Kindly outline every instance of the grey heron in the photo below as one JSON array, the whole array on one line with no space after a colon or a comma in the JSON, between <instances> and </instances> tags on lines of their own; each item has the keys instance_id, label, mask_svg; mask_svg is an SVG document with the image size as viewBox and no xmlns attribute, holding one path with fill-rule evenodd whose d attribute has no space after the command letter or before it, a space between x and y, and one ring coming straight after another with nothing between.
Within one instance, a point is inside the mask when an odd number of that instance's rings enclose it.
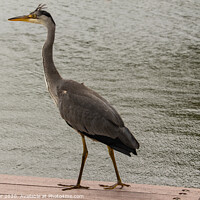
<instances>
[{"instance_id":1,"label":"grey heron","mask_svg":"<svg viewBox=\"0 0 200 200\"><path fill-rule=\"evenodd\" d=\"M122 119L115 109L102 97L99 94L85 86L85 85L72 80L67 80L62 78L54 65L53 56L53 46L54 42L56 25L51 15L44 9L44 5L40 4L34 11L27 15L11 18L8 20L13 21L21 21L45 25L47 29L47 38L42 50L44 73L49 93L55 102L59 110L62 117L68 125L77 131L82 137L83 148L82 161L77 183L74 185L58 185L64 187L63 190L82 188L88 189L88 187L81 186L81 179L84 167L88 154L85 138L86 136L94 140L98 141L107 145L109 154L113 163L117 179L117 183L111 186L105 185L99 185L107 189L114 189L118 184L122 188L129 185L122 183L117 167L114 154L114 150L118 151L126 155L131 156L130 152L137 155L136 151L139 147L139 143L125 125Z\"/></svg>"}]
</instances>

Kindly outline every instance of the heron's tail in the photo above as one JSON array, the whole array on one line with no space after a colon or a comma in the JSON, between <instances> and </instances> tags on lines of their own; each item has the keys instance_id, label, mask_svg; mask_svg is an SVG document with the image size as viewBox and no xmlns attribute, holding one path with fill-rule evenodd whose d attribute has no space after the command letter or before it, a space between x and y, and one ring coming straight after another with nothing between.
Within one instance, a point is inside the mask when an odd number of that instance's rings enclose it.
<instances>
[{"instance_id":1,"label":"heron's tail","mask_svg":"<svg viewBox=\"0 0 200 200\"><path fill-rule=\"evenodd\" d=\"M116 150L129 156L131 156L130 153L132 153L136 155L137 155L136 149L140 148L139 147L139 143L138 142L129 130L128 128L124 127L120 127L120 133L118 138L116 139L119 141L114 141L116 142L109 146L112 148Z\"/></svg>"},{"instance_id":2,"label":"heron's tail","mask_svg":"<svg viewBox=\"0 0 200 200\"><path fill-rule=\"evenodd\" d=\"M139 144L135 137L134 137L127 127L123 127L121 128L123 133L123 137L121 138L120 138L124 144L131 148L138 149L139 149Z\"/></svg>"}]
</instances>

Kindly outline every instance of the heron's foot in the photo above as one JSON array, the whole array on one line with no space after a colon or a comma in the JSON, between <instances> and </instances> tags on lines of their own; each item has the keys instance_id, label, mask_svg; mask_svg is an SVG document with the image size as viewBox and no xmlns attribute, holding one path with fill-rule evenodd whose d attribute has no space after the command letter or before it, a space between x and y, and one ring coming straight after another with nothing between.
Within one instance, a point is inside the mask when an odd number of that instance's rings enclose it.
<instances>
[{"instance_id":1,"label":"heron's foot","mask_svg":"<svg viewBox=\"0 0 200 200\"><path fill-rule=\"evenodd\" d=\"M117 187L118 185L122 187L118 188L121 189L125 186L128 187L130 187L130 185L122 183L123 182L119 182L115 184L110 186L106 185L101 185L101 184L99 185L105 189L113 189Z\"/></svg>"},{"instance_id":2,"label":"heron's foot","mask_svg":"<svg viewBox=\"0 0 200 200\"><path fill-rule=\"evenodd\" d=\"M62 190L62 191L76 189L89 189L89 187L78 185L80 184L76 185L70 185L58 184L58 186L64 187Z\"/></svg>"}]
</instances>

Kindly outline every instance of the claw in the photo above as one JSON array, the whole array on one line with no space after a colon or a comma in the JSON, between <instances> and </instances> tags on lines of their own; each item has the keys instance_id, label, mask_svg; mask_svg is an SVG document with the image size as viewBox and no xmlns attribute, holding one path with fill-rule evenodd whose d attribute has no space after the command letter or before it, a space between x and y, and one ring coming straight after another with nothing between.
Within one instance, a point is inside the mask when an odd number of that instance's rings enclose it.
<instances>
[{"instance_id":1,"label":"claw","mask_svg":"<svg viewBox=\"0 0 200 200\"><path fill-rule=\"evenodd\" d=\"M74 189L89 189L89 187L78 185L70 185L58 184L58 186L64 187L66 187L62 189L62 191Z\"/></svg>"},{"instance_id":2,"label":"claw","mask_svg":"<svg viewBox=\"0 0 200 200\"><path fill-rule=\"evenodd\" d=\"M117 187L118 185L122 186L118 189L122 189L124 186L129 187L130 187L130 185L122 183L117 183L115 184L110 186L106 185L102 185L100 184L101 187L104 187L104 189L113 189Z\"/></svg>"}]
</instances>

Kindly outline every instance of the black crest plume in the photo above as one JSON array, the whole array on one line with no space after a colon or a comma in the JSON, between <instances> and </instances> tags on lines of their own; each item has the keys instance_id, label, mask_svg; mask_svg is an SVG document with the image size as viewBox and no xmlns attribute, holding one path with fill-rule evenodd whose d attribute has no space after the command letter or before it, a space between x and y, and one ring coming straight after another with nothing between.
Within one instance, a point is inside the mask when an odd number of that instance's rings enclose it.
<instances>
[{"instance_id":1,"label":"black crest plume","mask_svg":"<svg viewBox=\"0 0 200 200\"><path fill-rule=\"evenodd\" d=\"M35 11L40 11L47 8L46 5L47 4L39 4Z\"/></svg>"}]
</instances>

